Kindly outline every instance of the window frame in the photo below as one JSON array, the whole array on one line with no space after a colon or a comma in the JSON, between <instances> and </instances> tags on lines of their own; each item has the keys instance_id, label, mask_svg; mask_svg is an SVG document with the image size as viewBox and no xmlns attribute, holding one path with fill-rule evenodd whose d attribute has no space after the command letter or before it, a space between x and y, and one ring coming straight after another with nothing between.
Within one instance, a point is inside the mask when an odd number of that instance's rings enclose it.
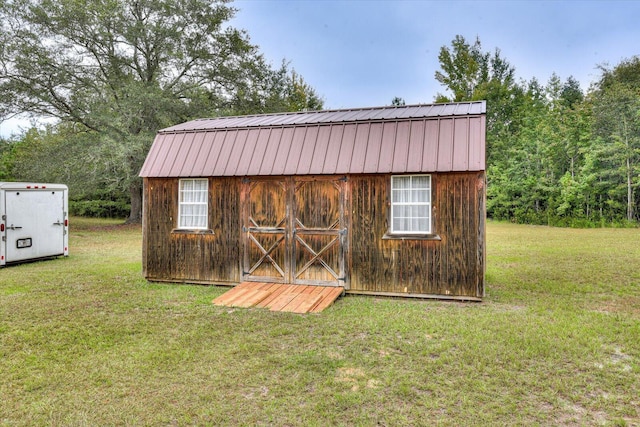
<instances>
[{"instance_id":1,"label":"window frame","mask_svg":"<svg viewBox=\"0 0 640 427\"><path fill-rule=\"evenodd\" d=\"M178 203L177 230L208 230L209 212L209 180L206 178L180 178L178 184ZM184 183L189 181L193 182L197 181L206 182L206 186L204 190L197 190L205 192L204 202L184 202L182 196L185 191L183 188ZM183 210L186 205L191 206L205 206L205 211L203 223L201 226L200 224L193 226L182 225L183 216L184 214Z\"/></svg>"},{"instance_id":2,"label":"window frame","mask_svg":"<svg viewBox=\"0 0 640 427\"><path fill-rule=\"evenodd\" d=\"M409 174L407 175L392 175L390 181L389 214L389 230L387 234L388 237L399 236L405 236L418 238L423 237L428 237L433 236L437 238L433 230L434 221L433 214L433 178L431 174ZM394 206L427 206L429 216L428 217L428 230L412 230L408 231L404 230L398 230L394 229ZM416 177L429 177L428 188L428 200L425 202L394 202L394 190L399 191L400 189L394 187L394 180L399 179L413 178ZM414 189L412 184L407 190L412 191Z\"/></svg>"}]
</instances>

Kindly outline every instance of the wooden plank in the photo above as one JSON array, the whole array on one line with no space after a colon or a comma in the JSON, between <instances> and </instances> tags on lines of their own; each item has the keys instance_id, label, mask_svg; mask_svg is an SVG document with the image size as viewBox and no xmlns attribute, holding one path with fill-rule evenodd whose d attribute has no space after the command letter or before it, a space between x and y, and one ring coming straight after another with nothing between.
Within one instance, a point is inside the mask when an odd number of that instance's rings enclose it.
<instances>
[{"instance_id":1,"label":"wooden plank","mask_svg":"<svg viewBox=\"0 0 640 427\"><path fill-rule=\"evenodd\" d=\"M219 296L212 301L213 304L218 305L224 305L226 304L235 298L235 294L237 291L235 286L234 288L230 290Z\"/></svg>"},{"instance_id":2,"label":"wooden plank","mask_svg":"<svg viewBox=\"0 0 640 427\"><path fill-rule=\"evenodd\" d=\"M277 300L272 304L271 309L275 309L279 311L292 311L296 310L298 306L304 299L309 294L314 290L314 286L288 285L284 285L288 289L282 294L281 299Z\"/></svg>"},{"instance_id":3,"label":"wooden plank","mask_svg":"<svg viewBox=\"0 0 640 427\"><path fill-rule=\"evenodd\" d=\"M272 303L281 295L287 291L288 285L282 284L273 284L269 290L271 291L271 295L259 303L258 302L257 307L262 307L269 308Z\"/></svg>"},{"instance_id":4,"label":"wooden plank","mask_svg":"<svg viewBox=\"0 0 640 427\"><path fill-rule=\"evenodd\" d=\"M233 298L229 300L226 304L226 305L231 306L236 306L249 296L250 297L253 291L252 289L241 289L233 293Z\"/></svg>"},{"instance_id":5,"label":"wooden plank","mask_svg":"<svg viewBox=\"0 0 640 427\"><path fill-rule=\"evenodd\" d=\"M328 307L343 293L344 289L340 287L327 288L328 289L323 298L314 306L308 311L316 313L322 311Z\"/></svg>"},{"instance_id":6,"label":"wooden plank","mask_svg":"<svg viewBox=\"0 0 640 427\"><path fill-rule=\"evenodd\" d=\"M304 313L308 312L310 308L314 306L318 301L316 297L322 298L322 291L327 288L323 286L306 286L302 291L300 296L293 301L287 306L282 311L288 311L300 313ZM309 301L313 301L311 300L315 301L309 305Z\"/></svg>"},{"instance_id":7,"label":"wooden plank","mask_svg":"<svg viewBox=\"0 0 640 427\"><path fill-rule=\"evenodd\" d=\"M246 293L250 291L250 288L246 287L241 287L239 285L222 295L214 299L213 303L217 305L227 305L236 300Z\"/></svg>"},{"instance_id":8,"label":"wooden plank","mask_svg":"<svg viewBox=\"0 0 640 427\"><path fill-rule=\"evenodd\" d=\"M287 311L294 312L297 308L314 289L314 286L302 286L298 285L291 287L291 293L293 293L297 296L289 302L286 306L282 307L280 311Z\"/></svg>"},{"instance_id":9,"label":"wooden plank","mask_svg":"<svg viewBox=\"0 0 640 427\"><path fill-rule=\"evenodd\" d=\"M243 293L238 295L233 301L229 304L234 307L246 307L251 306L250 302L255 297L256 293L261 291L254 289L245 289Z\"/></svg>"},{"instance_id":10,"label":"wooden plank","mask_svg":"<svg viewBox=\"0 0 640 427\"><path fill-rule=\"evenodd\" d=\"M300 303L293 307L286 306L282 311L297 313L301 314L309 312L311 308L315 306L322 299L321 295L306 294L302 294L296 299L300 299Z\"/></svg>"},{"instance_id":11,"label":"wooden plank","mask_svg":"<svg viewBox=\"0 0 640 427\"><path fill-rule=\"evenodd\" d=\"M213 300L214 305L238 307L249 307L268 308L272 311L281 311L297 313L318 312L327 307L344 292L342 287L329 287L321 286L285 284L264 282L242 282L229 291Z\"/></svg>"},{"instance_id":12,"label":"wooden plank","mask_svg":"<svg viewBox=\"0 0 640 427\"><path fill-rule=\"evenodd\" d=\"M250 289L254 290L258 289L259 290L264 288L265 282L241 282L237 287L237 288Z\"/></svg>"},{"instance_id":13,"label":"wooden plank","mask_svg":"<svg viewBox=\"0 0 640 427\"><path fill-rule=\"evenodd\" d=\"M272 293L268 290L273 284L257 282L243 282L227 292L213 300L214 305L221 305L247 307L252 306L260 302Z\"/></svg>"},{"instance_id":14,"label":"wooden plank","mask_svg":"<svg viewBox=\"0 0 640 427\"><path fill-rule=\"evenodd\" d=\"M271 294L271 292L257 289L253 289L247 293L247 296L240 301L231 305L234 307L253 307L266 298Z\"/></svg>"},{"instance_id":15,"label":"wooden plank","mask_svg":"<svg viewBox=\"0 0 640 427\"><path fill-rule=\"evenodd\" d=\"M321 291L318 295L319 297L315 304L309 308L309 311L311 311L320 304L327 298L328 298L332 290L336 289L337 288L329 287L322 287Z\"/></svg>"},{"instance_id":16,"label":"wooden plank","mask_svg":"<svg viewBox=\"0 0 640 427\"><path fill-rule=\"evenodd\" d=\"M297 294L288 292L290 293L284 293L282 294L275 300L270 304L269 309L272 311L280 311L288 304L297 296Z\"/></svg>"},{"instance_id":17,"label":"wooden plank","mask_svg":"<svg viewBox=\"0 0 640 427\"><path fill-rule=\"evenodd\" d=\"M331 303L336 299L332 297L332 290L335 288L325 288L320 295L319 294L320 298L314 305L315 306L310 307L309 311L314 312L314 310L318 308L322 305L325 308L331 304Z\"/></svg>"},{"instance_id":18,"label":"wooden plank","mask_svg":"<svg viewBox=\"0 0 640 427\"><path fill-rule=\"evenodd\" d=\"M267 291L274 287L277 287L277 284L268 282L255 282L254 289L257 289Z\"/></svg>"}]
</instances>

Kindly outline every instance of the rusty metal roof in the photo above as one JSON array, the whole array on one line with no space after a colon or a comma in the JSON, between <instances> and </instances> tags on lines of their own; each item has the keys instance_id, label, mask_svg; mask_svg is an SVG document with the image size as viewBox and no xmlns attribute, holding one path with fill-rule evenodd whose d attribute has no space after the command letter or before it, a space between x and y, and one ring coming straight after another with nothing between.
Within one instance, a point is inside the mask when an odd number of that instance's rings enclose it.
<instances>
[{"instance_id":1,"label":"rusty metal roof","mask_svg":"<svg viewBox=\"0 0 640 427\"><path fill-rule=\"evenodd\" d=\"M161 130L156 137L140 173L144 177L185 177L381 173L418 173L485 170L485 101L474 102L320 111L199 119Z\"/></svg>"}]
</instances>

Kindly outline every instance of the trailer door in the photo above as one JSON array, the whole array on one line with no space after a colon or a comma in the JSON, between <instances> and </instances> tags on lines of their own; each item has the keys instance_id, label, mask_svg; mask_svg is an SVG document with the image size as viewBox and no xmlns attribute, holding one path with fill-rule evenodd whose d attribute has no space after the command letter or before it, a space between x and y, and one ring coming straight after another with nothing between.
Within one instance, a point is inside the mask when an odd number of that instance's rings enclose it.
<instances>
[{"instance_id":1,"label":"trailer door","mask_svg":"<svg viewBox=\"0 0 640 427\"><path fill-rule=\"evenodd\" d=\"M6 216L6 261L9 263L33 259L55 256L64 254L64 235L65 231L64 222L64 190L5 190Z\"/></svg>"}]
</instances>

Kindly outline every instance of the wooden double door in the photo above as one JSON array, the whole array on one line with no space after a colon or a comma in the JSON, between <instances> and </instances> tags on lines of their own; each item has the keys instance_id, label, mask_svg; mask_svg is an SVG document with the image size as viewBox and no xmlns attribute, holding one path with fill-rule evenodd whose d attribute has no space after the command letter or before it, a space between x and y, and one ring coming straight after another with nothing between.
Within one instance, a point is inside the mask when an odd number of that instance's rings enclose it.
<instances>
[{"instance_id":1,"label":"wooden double door","mask_svg":"<svg viewBox=\"0 0 640 427\"><path fill-rule=\"evenodd\" d=\"M345 247L347 235L344 212L345 192L345 177L290 177L245 179L242 192L243 216L243 259L242 272L243 280L312 285L335 286L345 286Z\"/></svg>"}]
</instances>

